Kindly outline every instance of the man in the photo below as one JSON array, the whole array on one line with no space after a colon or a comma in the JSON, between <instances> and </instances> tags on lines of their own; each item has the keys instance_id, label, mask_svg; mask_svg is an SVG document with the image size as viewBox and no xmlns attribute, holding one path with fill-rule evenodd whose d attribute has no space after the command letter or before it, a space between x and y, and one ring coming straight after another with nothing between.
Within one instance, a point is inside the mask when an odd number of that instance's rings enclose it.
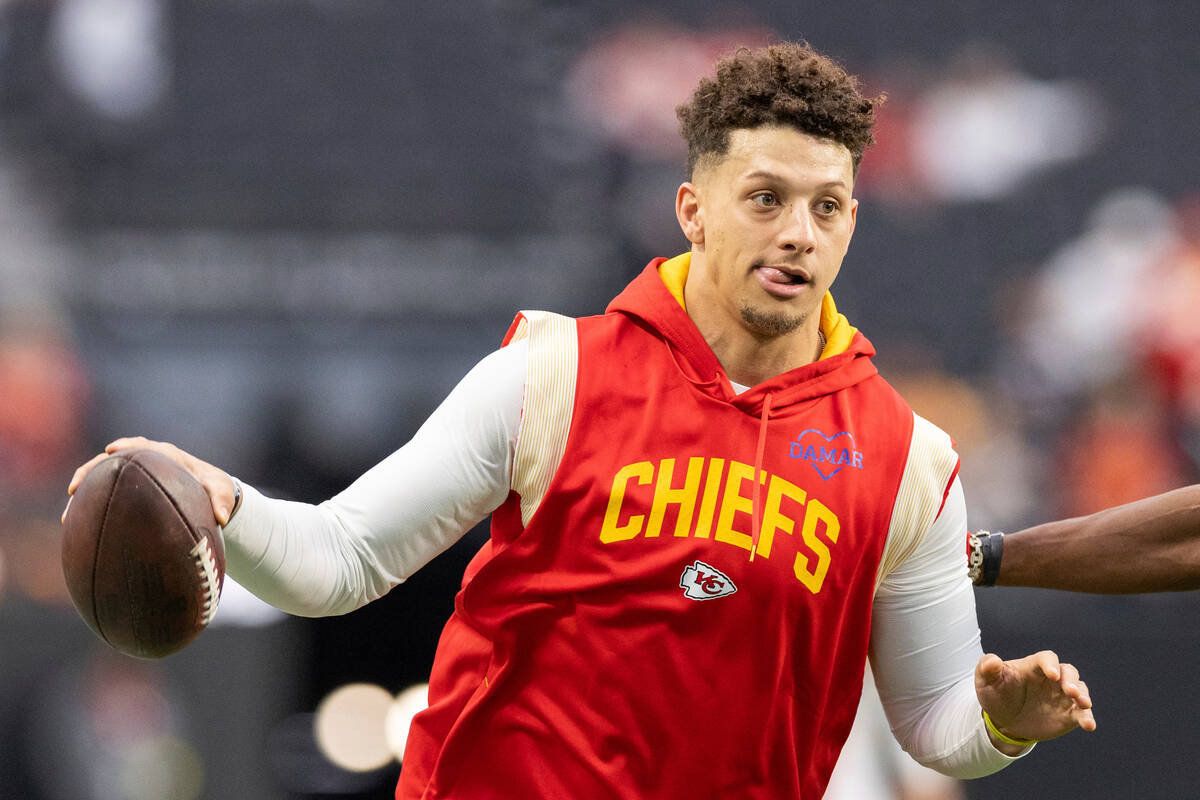
<instances>
[{"instance_id":1,"label":"man","mask_svg":"<svg viewBox=\"0 0 1200 800\"><path fill-rule=\"evenodd\" d=\"M1186 487L1080 517L1047 523L1006 535L981 533L969 536L968 559L974 553L971 575L977 585L1023 586L1105 594L1116 594L1191 590L1200 589L1200 485Z\"/></svg>"},{"instance_id":2,"label":"man","mask_svg":"<svg viewBox=\"0 0 1200 800\"><path fill-rule=\"evenodd\" d=\"M408 443L336 497L316 507L270 500L172 445L120 438L107 451L145 445L171 454L202 480L224 525L230 575L283 610L310 615L344 613L387 592L491 511L493 536L469 566L432 668L429 708L410 730L397 798L820 797L855 714L868 650L895 735L918 760L962 778L993 773L1037 741L1095 725L1085 683L1050 651L1007 662L981 652L970 584L961 565L966 509L948 436L913 414L870 364L875 349L837 310L829 293L855 227L854 179L874 123L874 105L839 66L801 45L781 45L728 58L679 113L689 150L689 178L676 193L676 212L691 252L654 262L599 316L575 320L535 311L519 315L502 348L479 363Z\"/></svg>"}]
</instances>

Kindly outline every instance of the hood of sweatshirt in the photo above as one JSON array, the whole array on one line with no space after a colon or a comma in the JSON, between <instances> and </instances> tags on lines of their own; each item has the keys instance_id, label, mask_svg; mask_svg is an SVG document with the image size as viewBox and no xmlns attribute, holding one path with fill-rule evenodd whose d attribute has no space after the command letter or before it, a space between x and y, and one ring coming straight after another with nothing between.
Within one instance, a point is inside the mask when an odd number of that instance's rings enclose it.
<instances>
[{"instance_id":1,"label":"hood of sweatshirt","mask_svg":"<svg viewBox=\"0 0 1200 800\"><path fill-rule=\"evenodd\" d=\"M672 259L656 258L609 304L607 312L624 314L666 342L682 374L699 389L754 416L786 414L787 407L830 394L868 379L878 373L871 359L876 349L838 312L831 295L827 293L822 302L820 328L828 342L820 360L782 373L739 394L733 387L723 367L685 310L682 291L690 261L690 252Z\"/></svg>"}]
</instances>

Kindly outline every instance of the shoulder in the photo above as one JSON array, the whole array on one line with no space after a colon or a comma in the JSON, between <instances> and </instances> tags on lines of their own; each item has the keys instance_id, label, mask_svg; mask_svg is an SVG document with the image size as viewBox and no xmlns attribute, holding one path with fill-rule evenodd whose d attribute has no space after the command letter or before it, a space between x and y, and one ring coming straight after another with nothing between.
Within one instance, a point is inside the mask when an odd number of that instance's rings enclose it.
<instances>
[{"instance_id":1,"label":"shoulder","mask_svg":"<svg viewBox=\"0 0 1200 800\"><path fill-rule=\"evenodd\" d=\"M942 512L959 469L959 459L950 436L935 424L910 411L912 427L907 456L893 506L884 553L877 579L877 584L912 554Z\"/></svg>"},{"instance_id":2,"label":"shoulder","mask_svg":"<svg viewBox=\"0 0 1200 800\"><path fill-rule=\"evenodd\" d=\"M513 465L511 487L521 498L522 523L527 524L544 497L563 457L571 426L578 378L579 345L577 319L550 312L533 310L519 312L504 340L503 350L524 346L526 364L523 400Z\"/></svg>"},{"instance_id":3,"label":"shoulder","mask_svg":"<svg viewBox=\"0 0 1200 800\"><path fill-rule=\"evenodd\" d=\"M574 331L577 319L553 312L540 310L522 310L517 313L502 341L502 347L506 347L514 343L533 340L543 343L548 340L552 341Z\"/></svg>"},{"instance_id":4,"label":"shoulder","mask_svg":"<svg viewBox=\"0 0 1200 800\"><path fill-rule=\"evenodd\" d=\"M855 387L860 390L861 402L880 418L880 423L887 426L894 434L892 441L903 461L903 482L913 489L913 484L931 480L944 488L952 473L957 467L958 459L951 436L934 423L916 413L900 393L882 376L875 373Z\"/></svg>"},{"instance_id":5,"label":"shoulder","mask_svg":"<svg viewBox=\"0 0 1200 800\"><path fill-rule=\"evenodd\" d=\"M914 471L914 477L918 477L938 483L948 479L957 468L958 456L954 448L954 443L950 435L933 423L911 411L913 426L906 471Z\"/></svg>"}]
</instances>

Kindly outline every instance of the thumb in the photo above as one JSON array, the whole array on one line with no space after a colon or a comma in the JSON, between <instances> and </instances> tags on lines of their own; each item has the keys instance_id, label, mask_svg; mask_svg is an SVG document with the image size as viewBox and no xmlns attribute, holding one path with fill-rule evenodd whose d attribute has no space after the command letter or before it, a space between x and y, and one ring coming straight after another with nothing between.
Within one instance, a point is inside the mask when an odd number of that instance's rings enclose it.
<instances>
[{"instance_id":1,"label":"thumb","mask_svg":"<svg viewBox=\"0 0 1200 800\"><path fill-rule=\"evenodd\" d=\"M998 655L990 653L983 656L978 663L976 668L975 681L977 688L984 688L1000 682L1004 672L1004 662Z\"/></svg>"},{"instance_id":2,"label":"thumb","mask_svg":"<svg viewBox=\"0 0 1200 800\"><path fill-rule=\"evenodd\" d=\"M228 524L230 513L224 501L213 496L211 500L214 516L219 526L224 527Z\"/></svg>"}]
</instances>

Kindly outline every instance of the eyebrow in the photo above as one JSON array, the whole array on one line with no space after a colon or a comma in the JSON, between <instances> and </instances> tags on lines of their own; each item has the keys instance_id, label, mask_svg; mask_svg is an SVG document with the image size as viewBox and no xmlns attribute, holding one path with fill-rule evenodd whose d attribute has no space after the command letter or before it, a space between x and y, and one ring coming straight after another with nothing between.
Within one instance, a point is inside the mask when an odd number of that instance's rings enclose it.
<instances>
[{"instance_id":1,"label":"eyebrow","mask_svg":"<svg viewBox=\"0 0 1200 800\"><path fill-rule=\"evenodd\" d=\"M757 178L763 178L775 181L784 181L785 179L778 174L767 170L757 169L740 177L743 180L749 180ZM849 188L845 182L839 179L821 184L814 188L821 189L829 189L839 187L845 190Z\"/></svg>"}]
</instances>

